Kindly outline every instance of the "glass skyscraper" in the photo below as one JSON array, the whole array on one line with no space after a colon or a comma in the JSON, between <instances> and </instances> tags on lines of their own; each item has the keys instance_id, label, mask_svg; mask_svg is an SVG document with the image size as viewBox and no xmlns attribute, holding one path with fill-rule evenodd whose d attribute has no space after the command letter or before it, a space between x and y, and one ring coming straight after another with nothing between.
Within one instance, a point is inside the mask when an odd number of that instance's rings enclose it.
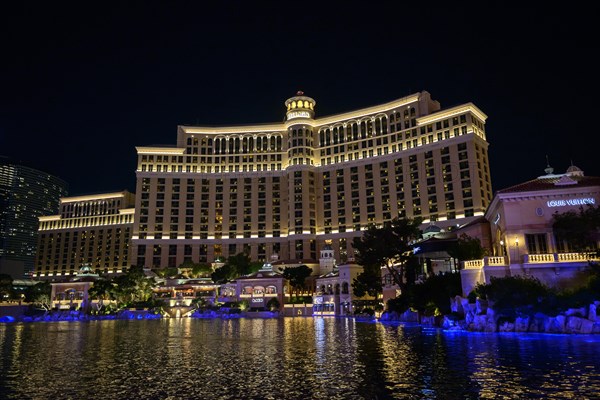
<instances>
[{"instance_id":1,"label":"glass skyscraper","mask_svg":"<svg viewBox=\"0 0 600 400\"><path fill-rule=\"evenodd\" d=\"M0 273L6 273L16 278L22 277L13 275L26 274L33 271L36 248L38 225L38 217L57 213L59 208L59 198L67 195L67 184L62 180L50 174L16 163L5 157L0 157Z\"/></svg>"}]
</instances>

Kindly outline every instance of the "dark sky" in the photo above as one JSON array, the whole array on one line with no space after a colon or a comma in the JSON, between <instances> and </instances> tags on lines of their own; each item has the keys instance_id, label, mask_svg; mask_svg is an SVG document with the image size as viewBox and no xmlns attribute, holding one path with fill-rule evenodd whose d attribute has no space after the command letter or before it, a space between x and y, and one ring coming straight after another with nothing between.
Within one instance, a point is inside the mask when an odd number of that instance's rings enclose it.
<instances>
[{"instance_id":1,"label":"dark sky","mask_svg":"<svg viewBox=\"0 0 600 400\"><path fill-rule=\"evenodd\" d=\"M598 72L595 13L586 8L566 9L577 3L541 7L501 4L487 8L450 1L443 7L415 7L402 2L290 2L216 1L210 6L204 1L34 2L0 5L0 154L57 175L68 182L70 196L135 188L135 147L156 144L175 145L178 124L225 125L283 121L285 100L300 89L317 101L317 117L383 103L425 89L445 108L471 101L490 117L486 123L494 191L542 175L547 155L556 172L563 172L572 162L589 175L599 175L595 146L589 143L598 132L594 114Z\"/></svg>"}]
</instances>

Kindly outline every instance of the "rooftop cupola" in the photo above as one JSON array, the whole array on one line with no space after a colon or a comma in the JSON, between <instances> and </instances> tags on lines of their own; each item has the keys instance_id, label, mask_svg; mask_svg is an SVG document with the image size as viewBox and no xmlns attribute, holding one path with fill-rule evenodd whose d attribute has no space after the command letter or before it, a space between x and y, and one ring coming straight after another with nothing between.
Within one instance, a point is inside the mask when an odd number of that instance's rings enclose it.
<instances>
[{"instance_id":1,"label":"rooftop cupola","mask_svg":"<svg viewBox=\"0 0 600 400\"><path fill-rule=\"evenodd\" d=\"M314 109L316 105L315 100L309 97L304 96L304 92L298 91L295 96L290 98L285 101L286 110L286 120L288 121L297 118L305 118L314 119Z\"/></svg>"}]
</instances>

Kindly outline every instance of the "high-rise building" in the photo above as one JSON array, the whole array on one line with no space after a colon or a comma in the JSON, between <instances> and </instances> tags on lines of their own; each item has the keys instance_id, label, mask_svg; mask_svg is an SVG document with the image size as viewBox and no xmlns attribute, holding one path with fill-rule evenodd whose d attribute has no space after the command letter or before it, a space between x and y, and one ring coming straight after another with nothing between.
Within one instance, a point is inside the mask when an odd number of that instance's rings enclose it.
<instances>
[{"instance_id":1,"label":"high-rise building","mask_svg":"<svg viewBox=\"0 0 600 400\"><path fill-rule=\"evenodd\" d=\"M59 198L67 194L67 184L62 180L49 174L12 161L4 157L0 157L0 273L6 273L17 279L28 273L33 271L36 248L38 224L38 217L46 215L55 214L58 210Z\"/></svg>"},{"instance_id":2,"label":"high-rise building","mask_svg":"<svg viewBox=\"0 0 600 400\"><path fill-rule=\"evenodd\" d=\"M136 214L132 239L132 257L140 265L151 267L179 266L183 261L209 262L220 256L225 257L246 251L253 260L267 260L276 253L280 260L316 260L326 241L331 244L337 259L343 262L352 255L351 241L371 224L380 225L396 217L409 218L422 217L425 223L433 221L439 226L448 227L465 223L483 214L492 197L492 193L485 128L486 115L471 103L444 109L424 91L383 104L337 115L315 118L316 101L300 92L285 102L286 116L282 123L216 127L178 126L177 144L172 147L138 147Z\"/></svg>"},{"instance_id":3,"label":"high-rise building","mask_svg":"<svg viewBox=\"0 0 600 400\"><path fill-rule=\"evenodd\" d=\"M38 248L36 259L36 276L50 280L77 274L82 266L88 266L98 273L110 274L122 272L123 268L129 267L129 250L135 210L134 203L135 195L126 191L119 192L60 198L60 214L40 217Z\"/></svg>"}]
</instances>

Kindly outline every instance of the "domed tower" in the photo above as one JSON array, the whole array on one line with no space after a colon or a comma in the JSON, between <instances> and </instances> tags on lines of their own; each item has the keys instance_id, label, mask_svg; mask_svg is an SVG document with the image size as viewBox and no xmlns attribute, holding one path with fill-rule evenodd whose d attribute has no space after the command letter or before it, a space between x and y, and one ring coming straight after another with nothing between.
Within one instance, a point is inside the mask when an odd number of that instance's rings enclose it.
<instances>
[{"instance_id":1,"label":"domed tower","mask_svg":"<svg viewBox=\"0 0 600 400\"><path fill-rule=\"evenodd\" d=\"M314 109L316 104L315 100L304 95L303 91L298 91L296 95L286 100L285 105L287 109L286 114L286 124L288 131L288 159L290 165L313 165L313 144L314 136L313 129Z\"/></svg>"},{"instance_id":2,"label":"domed tower","mask_svg":"<svg viewBox=\"0 0 600 400\"><path fill-rule=\"evenodd\" d=\"M290 241L291 258L300 259L317 259L315 237L316 233L316 175L313 157L315 135L313 129L314 119L315 100L306 96L300 90L295 96L285 100L286 112L287 146L288 164L287 168L288 178L289 213L288 226L288 237Z\"/></svg>"},{"instance_id":3,"label":"domed tower","mask_svg":"<svg viewBox=\"0 0 600 400\"><path fill-rule=\"evenodd\" d=\"M336 265L336 261L334 257L334 251L329 243L326 243L320 252L320 257L319 261L320 267L320 274L322 275L327 274L331 272L335 269Z\"/></svg>"}]
</instances>

